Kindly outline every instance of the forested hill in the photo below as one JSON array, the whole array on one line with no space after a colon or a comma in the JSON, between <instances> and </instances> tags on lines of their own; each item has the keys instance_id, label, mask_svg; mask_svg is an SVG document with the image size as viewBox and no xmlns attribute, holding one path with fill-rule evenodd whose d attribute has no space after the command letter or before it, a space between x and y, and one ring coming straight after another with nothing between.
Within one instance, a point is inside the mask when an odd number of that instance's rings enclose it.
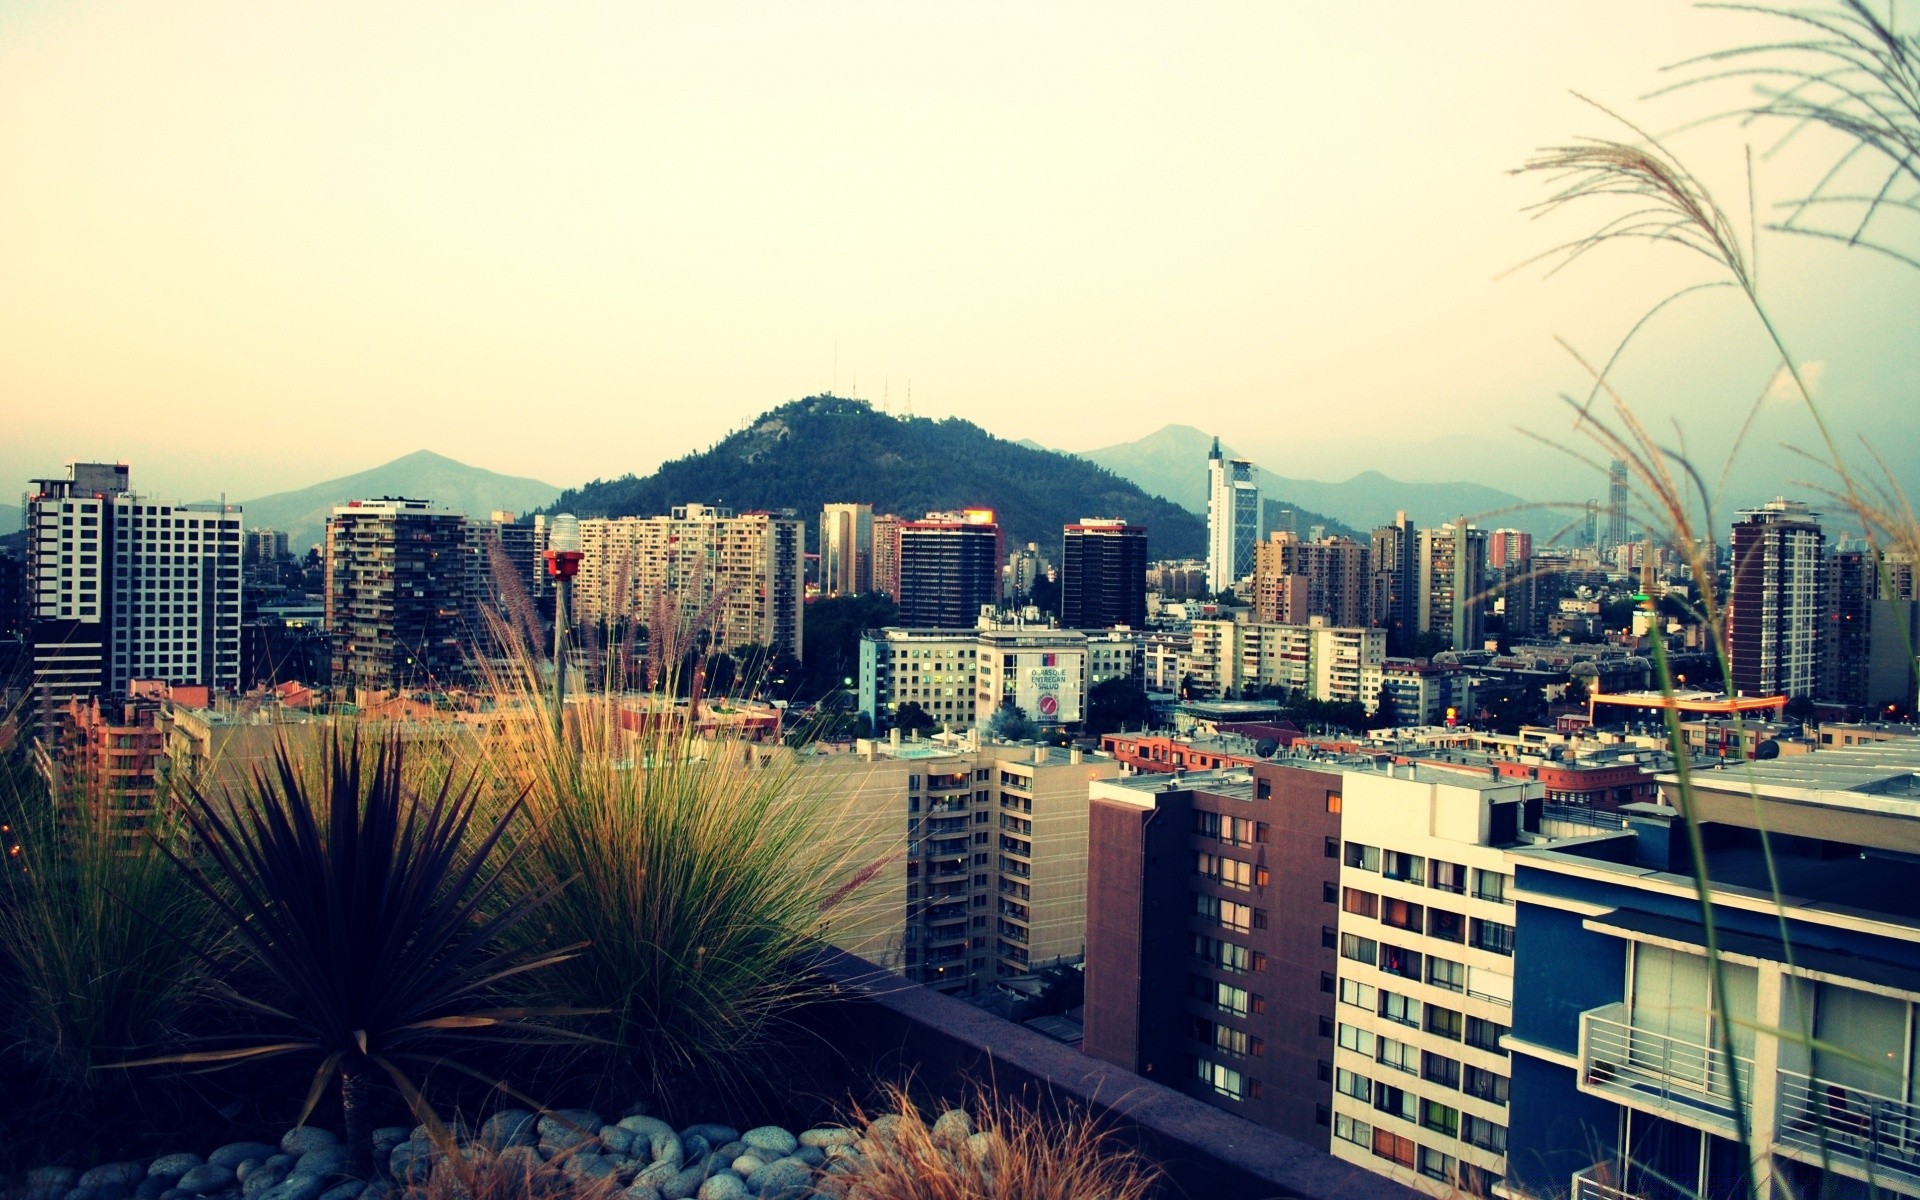
<instances>
[{"instance_id":1,"label":"forested hill","mask_svg":"<svg viewBox=\"0 0 1920 1200\"><path fill-rule=\"evenodd\" d=\"M740 511L791 509L807 523L809 548L814 546L821 506L835 502L871 503L875 512L917 518L929 511L988 506L999 514L1009 547L1035 542L1057 562L1063 527L1084 517L1116 517L1149 527L1149 550L1153 559L1203 556L1206 526L1201 518L1086 460L1001 439L962 419L896 418L855 400L820 395L782 405L706 451L668 462L651 476L592 482L563 493L551 508L584 516L657 515L691 502L721 505Z\"/></svg>"}]
</instances>

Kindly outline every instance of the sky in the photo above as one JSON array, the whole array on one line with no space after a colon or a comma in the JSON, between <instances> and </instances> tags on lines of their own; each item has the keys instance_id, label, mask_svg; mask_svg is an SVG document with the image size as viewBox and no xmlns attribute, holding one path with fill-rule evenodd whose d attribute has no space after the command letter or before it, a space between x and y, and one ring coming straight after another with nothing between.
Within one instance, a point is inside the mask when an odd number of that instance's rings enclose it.
<instances>
[{"instance_id":1,"label":"sky","mask_svg":"<svg viewBox=\"0 0 1920 1200\"><path fill-rule=\"evenodd\" d=\"M1766 20L1657 0L1478 0L1473 5L1139 4L91 4L9 0L0 7L0 476L22 482L76 458L129 460L140 489L179 499L255 496L303 486L425 448L489 469L565 485L635 472L708 445L776 403L830 389L1074 451L1134 439L1175 421L1219 433L1281 474L1335 480L1372 466L1411 479L1471 478L1536 497L1567 485L1565 460L1516 440L1516 426L1567 439L1562 393L1587 390L1583 370L1557 339L1599 359L1651 303L1707 273L1671 248L1612 247L1556 274L1512 267L1603 219L1600 210L1531 220L1543 181L1508 173L1538 146L1621 131L1578 91L1661 133L1744 216L1746 145L1768 151L1766 134L1725 123L1682 129L1741 96L1711 89L1649 99L1680 59L1778 33ZM1920 272L1821 242L1762 234L1762 294L1850 448L1862 437L1920 475ZM1672 308L1622 364L1620 390L1658 428L1677 417L1694 452L1716 461L1779 365L1750 311L1720 294ZM1775 400L1745 445L1743 488L1772 494L1812 475L1789 451L1811 433L1800 405ZM1809 137L1754 162L1760 211L1805 189L1832 148Z\"/></svg>"}]
</instances>

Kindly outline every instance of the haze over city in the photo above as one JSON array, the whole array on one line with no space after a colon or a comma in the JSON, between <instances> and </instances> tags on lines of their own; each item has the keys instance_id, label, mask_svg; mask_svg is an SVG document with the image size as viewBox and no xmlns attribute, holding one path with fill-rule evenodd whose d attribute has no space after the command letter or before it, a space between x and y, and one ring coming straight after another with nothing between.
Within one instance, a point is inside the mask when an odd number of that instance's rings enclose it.
<instances>
[{"instance_id":1,"label":"haze over city","mask_svg":"<svg viewBox=\"0 0 1920 1200\"><path fill-rule=\"evenodd\" d=\"M1172 421L1203 427L1283 475L1335 480L1371 467L1408 479L1474 479L1538 499L1597 495L1598 478L1569 489L1563 462L1510 436L1511 425L1565 434L1558 396L1588 382L1554 336L1601 357L1648 305L1704 270L1670 248L1619 249L1543 280L1543 266L1501 274L1586 227L1589 214L1534 223L1521 210L1547 193L1541 180L1506 175L1539 146L1623 130L1570 93L1575 89L1664 134L1746 97L1723 86L1647 101L1669 64L1761 35L1754 17L1668 5L1508 3L1359 14L1343 6L916 8L860 4L764 9L587 5L527 11L347 5L315 13L218 3L173 10L47 2L0 11L0 419L0 472L17 481L77 458L136 461L144 489L185 499L256 497L364 469L419 448L561 486L654 469L787 399L828 390L1077 451L1141 437ZM1920 457L1903 423L1920 382L1909 346L1920 286L1897 264L1807 240L1763 234L1762 285L1838 429L1871 439L1910 481ZM1748 313L1730 299L1705 296L1673 310L1622 366L1620 387L1653 422L1684 412L1691 446L1714 465L1777 364ZM1808 433L1798 406L1783 403L1749 435L1739 489L1749 500L1818 474L1778 448ZM1739 138L1721 124L1676 135L1672 144L1745 214ZM1804 192L1832 146L1812 135L1754 161L1762 207Z\"/></svg>"}]
</instances>

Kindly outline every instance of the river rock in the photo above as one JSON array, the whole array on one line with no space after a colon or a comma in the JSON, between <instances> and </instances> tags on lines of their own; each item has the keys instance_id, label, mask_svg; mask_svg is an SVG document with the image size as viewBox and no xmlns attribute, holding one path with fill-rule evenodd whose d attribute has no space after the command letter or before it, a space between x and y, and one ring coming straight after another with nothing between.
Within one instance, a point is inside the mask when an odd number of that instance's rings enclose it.
<instances>
[{"instance_id":1,"label":"river rock","mask_svg":"<svg viewBox=\"0 0 1920 1200\"><path fill-rule=\"evenodd\" d=\"M284 1181L290 1173L291 1164L280 1164L270 1159L249 1170L241 1182L242 1195L248 1200L253 1200Z\"/></svg>"},{"instance_id":2,"label":"river rock","mask_svg":"<svg viewBox=\"0 0 1920 1200\"><path fill-rule=\"evenodd\" d=\"M194 1167L201 1165L203 1160L197 1155L189 1153L174 1153L156 1158L149 1166L146 1173L149 1178L178 1179Z\"/></svg>"},{"instance_id":3,"label":"river rock","mask_svg":"<svg viewBox=\"0 0 1920 1200\"><path fill-rule=\"evenodd\" d=\"M403 1142L409 1140L409 1131L406 1127L390 1126L375 1129L372 1134L373 1155L376 1162L385 1162L394 1147Z\"/></svg>"},{"instance_id":4,"label":"river rock","mask_svg":"<svg viewBox=\"0 0 1920 1200\"><path fill-rule=\"evenodd\" d=\"M316 1200L326 1188L326 1183L321 1177L307 1174L294 1173L288 1175L282 1182L260 1194L262 1200Z\"/></svg>"},{"instance_id":5,"label":"river rock","mask_svg":"<svg viewBox=\"0 0 1920 1200\"><path fill-rule=\"evenodd\" d=\"M357 1180L349 1180L336 1185L320 1195L319 1200L356 1200L367 1187L365 1182Z\"/></svg>"},{"instance_id":6,"label":"river rock","mask_svg":"<svg viewBox=\"0 0 1920 1200\"><path fill-rule=\"evenodd\" d=\"M433 1163L432 1146L425 1141L409 1140L398 1145L391 1151L388 1161L388 1170L394 1181L400 1185L425 1184L430 1174Z\"/></svg>"},{"instance_id":7,"label":"river rock","mask_svg":"<svg viewBox=\"0 0 1920 1200\"><path fill-rule=\"evenodd\" d=\"M963 1146L974 1131L970 1115L963 1109L948 1109L939 1115L930 1131L930 1138L938 1147L956 1152Z\"/></svg>"},{"instance_id":8,"label":"river rock","mask_svg":"<svg viewBox=\"0 0 1920 1200\"><path fill-rule=\"evenodd\" d=\"M696 1136L704 1139L709 1147L718 1146L740 1139L741 1135L738 1129L725 1125L710 1123L688 1125L679 1132L683 1140Z\"/></svg>"},{"instance_id":9,"label":"river rock","mask_svg":"<svg viewBox=\"0 0 1920 1200\"><path fill-rule=\"evenodd\" d=\"M147 1176L147 1169L143 1163L127 1161L105 1164L94 1167L80 1175L75 1185L79 1189L95 1190L103 1186L116 1184L129 1190Z\"/></svg>"},{"instance_id":10,"label":"river rock","mask_svg":"<svg viewBox=\"0 0 1920 1200\"><path fill-rule=\"evenodd\" d=\"M290 1174L313 1176L323 1180L344 1171L350 1156L345 1147L336 1145L311 1150L300 1156Z\"/></svg>"},{"instance_id":11,"label":"river rock","mask_svg":"<svg viewBox=\"0 0 1920 1200\"><path fill-rule=\"evenodd\" d=\"M707 1172L702 1164L697 1163L682 1169L663 1182L659 1189L664 1200L691 1200L707 1177Z\"/></svg>"},{"instance_id":12,"label":"river rock","mask_svg":"<svg viewBox=\"0 0 1920 1200\"><path fill-rule=\"evenodd\" d=\"M806 1187L812 1179L812 1171L805 1163L797 1159L789 1157L780 1159L768 1164L746 1179L749 1188L762 1197L783 1196Z\"/></svg>"},{"instance_id":13,"label":"river rock","mask_svg":"<svg viewBox=\"0 0 1920 1200\"><path fill-rule=\"evenodd\" d=\"M611 1178L616 1173L614 1165L601 1155L583 1151L569 1156L562 1165L562 1172L572 1178L583 1180L599 1180Z\"/></svg>"},{"instance_id":14,"label":"river rock","mask_svg":"<svg viewBox=\"0 0 1920 1200\"><path fill-rule=\"evenodd\" d=\"M234 1168L247 1161L262 1162L277 1153L275 1147L259 1142L237 1142L221 1146L208 1155L207 1162L213 1165Z\"/></svg>"},{"instance_id":15,"label":"river rock","mask_svg":"<svg viewBox=\"0 0 1920 1200\"><path fill-rule=\"evenodd\" d=\"M821 1126L801 1132L798 1136L798 1142L803 1147L811 1147L824 1148L837 1145L852 1146L858 1138L857 1132L850 1128L834 1126Z\"/></svg>"},{"instance_id":16,"label":"river rock","mask_svg":"<svg viewBox=\"0 0 1920 1200\"><path fill-rule=\"evenodd\" d=\"M159 1196L168 1190L175 1190L172 1181L165 1177L150 1175L140 1181L132 1193L133 1200L158 1200Z\"/></svg>"},{"instance_id":17,"label":"river rock","mask_svg":"<svg viewBox=\"0 0 1920 1200\"><path fill-rule=\"evenodd\" d=\"M340 1138L330 1130L316 1126L303 1125L287 1131L280 1140L280 1149L284 1153L298 1157L313 1150L339 1145Z\"/></svg>"},{"instance_id":18,"label":"river rock","mask_svg":"<svg viewBox=\"0 0 1920 1200\"><path fill-rule=\"evenodd\" d=\"M750 1200L753 1194L741 1178L731 1173L723 1171L710 1177L703 1182L696 1193L697 1200Z\"/></svg>"},{"instance_id":19,"label":"river rock","mask_svg":"<svg viewBox=\"0 0 1920 1200\"><path fill-rule=\"evenodd\" d=\"M795 1136L787 1130L778 1126L768 1125L751 1129L740 1135L740 1140L744 1141L750 1149L768 1151L776 1158L784 1156L797 1148L798 1142Z\"/></svg>"},{"instance_id":20,"label":"river rock","mask_svg":"<svg viewBox=\"0 0 1920 1200\"><path fill-rule=\"evenodd\" d=\"M176 1185L181 1191L200 1196L208 1196L234 1186L236 1179L234 1171L230 1168L216 1164L208 1163L193 1167L179 1178Z\"/></svg>"},{"instance_id":21,"label":"river rock","mask_svg":"<svg viewBox=\"0 0 1920 1200\"><path fill-rule=\"evenodd\" d=\"M481 1124L476 1136L477 1143L497 1153L511 1147L534 1145L538 1141L537 1118L532 1112L522 1109L504 1109L494 1113Z\"/></svg>"},{"instance_id":22,"label":"river rock","mask_svg":"<svg viewBox=\"0 0 1920 1200\"><path fill-rule=\"evenodd\" d=\"M536 1125L540 1147L555 1153L573 1148L590 1139L603 1124L598 1114L586 1109L568 1109L554 1111L539 1118Z\"/></svg>"}]
</instances>

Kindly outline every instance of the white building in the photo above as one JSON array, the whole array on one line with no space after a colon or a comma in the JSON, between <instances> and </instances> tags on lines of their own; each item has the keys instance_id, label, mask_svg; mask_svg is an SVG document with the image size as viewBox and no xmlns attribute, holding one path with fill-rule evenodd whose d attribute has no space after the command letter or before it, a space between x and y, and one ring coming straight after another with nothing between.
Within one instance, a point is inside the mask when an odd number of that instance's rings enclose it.
<instances>
[{"instance_id":1,"label":"white building","mask_svg":"<svg viewBox=\"0 0 1920 1200\"><path fill-rule=\"evenodd\" d=\"M1216 437L1208 458L1208 526L1207 589L1213 595L1229 589L1253 573L1260 522L1260 501L1252 462L1240 459L1224 460Z\"/></svg>"},{"instance_id":2,"label":"white building","mask_svg":"<svg viewBox=\"0 0 1920 1200\"><path fill-rule=\"evenodd\" d=\"M1514 929L1512 877L1502 849L1522 842L1526 801L1541 795L1540 784L1423 767L1344 771L1332 1151L1337 1156L1434 1196L1493 1195L1492 1186L1505 1178L1510 1074L1508 1052L1501 1043L1512 1022Z\"/></svg>"},{"instance_id":3,"label":"white building","mask_svg":"<svg viewBox=\"0 0 1920 1200\"><path fill-rule=\"evenodd\" d=\"M890 724L903 706L915 703L941 727L957 730L988 722L1003 705L1014 705L1041 726L1077 725L1084 721L1092 658L1087 633L1019 625L991 625L973 630L888 628L864 636L861 643L858 687L859 711L877 726ZM1111 641L1105 641L1100 650L1102 670L1132 669Z\"/></svg>"},{"instance_id":4,"label":"white building","mask_svg":"<svg viewBox=\"0 0 1920 1200\"><path fill-rule=\"evenodd\" d=\"M121 693L132 679L153 679L237 692L240 682L240 639L242 584L242 518L238 505L164 505L128 492L113 499L112 638L108 688Z\"/></svg>"}]
</instances>

